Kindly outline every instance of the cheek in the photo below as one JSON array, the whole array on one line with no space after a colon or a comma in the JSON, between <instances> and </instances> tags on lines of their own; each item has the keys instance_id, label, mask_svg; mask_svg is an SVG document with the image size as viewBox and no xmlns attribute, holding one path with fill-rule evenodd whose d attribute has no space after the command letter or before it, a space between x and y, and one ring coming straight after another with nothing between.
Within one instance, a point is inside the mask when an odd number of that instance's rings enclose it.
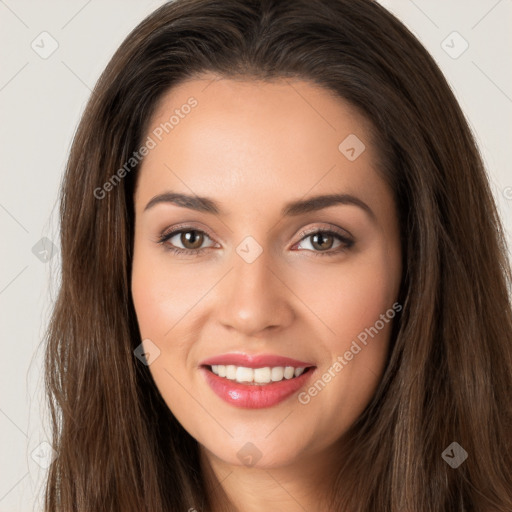
<instances>
[{"instance_id":1,"label":"cheek","mask_svg":"<svg viewBox=\"0 0 512 512\"><path fill-rule=\"evenodd\" d=\"M391 308L397 297L401 272L398 254L392 256L377 246L374 250L335 265L327 265L322 268L318 265L310 271L302 273L307 279L296 280L294 289L311 311L317 313L319 327L324 334L323 338L328 345L331 352L343 352L349 348L351 341L368 328L372 327L387 310ZM382 327L379 322L380 330L388 332L387 327Z\"/></svg>"},{"instance_id":2,"label":"cheek","mask_svg":"<svg viewBox=\"0 0 512 512\"><path fill-rule=\"evenodd\" d=\"M192 418L204 412L190 396L186 390L190 387L191 368L188 363L191 352L195 330L187 328L190 324L194 311L193 307L207 290L205 283L203 292L200 283L192 282L193 272L173 272L171 267L165 261L166 255L156 255L141 248L135 255L133 262L131 291L142 340L149 339L160 349L158 357L150 364L149 369L155 384L169 408L191 435L197 436ZM186 428L192 425L193 429Z\"/></svg>"},{"instance_id":3,"label":"cheek","mask_svg":"<svg viewBox=\"0 0 512 512\"><path fill-rule=\"evenodd\" d=\"M172 337L173 329L182 319L186 321L201 298L207 291L211 284L193 271L193 267L182 263L176 266L172 264L171 255L167 255L164 250L156 252L141 248L135 255L133 262L131 290L138 321L142 337L154 337L162 340Z\"/></svg>"},{"instance_id":4,"label":"cheek","mask_svg":"<svg viewBox=\"0 0 512 512\"><path fill-rule=\"evenodd\" d=\"M323 293L317 288L311 288L310 301L311 309L321 312L321 318L333 332L323 338L325 348L328 353L326 364L321 368L317 379L302 397L302 402L312 415L322 415L334 431L341 432L348 428L363 411L371 400L382 377L388 352L390 334L396 312L393 306L397 298L401 273L400 257L397 251L393 255L379 248L362 258L355 259L352 265L340 266L339 271L332 272L328 280L326 275L319 282L324 283ZM325 436L335 435L329 429Z\"/></svg>"},{"instance_id":5,"label":"cheek","mask_svg":"<svg viewBox=\"0 0 512 512\"><path fill-rule=\"evenodd\" d=\"M138 324L142 340L149 339L159 348L159 357L153 361L149 368L157 386L164 395L175 392L173 376L181 382L187 368L186 363L193 333L182 328L189 321L193 311L193 306L201 296L197 283L187 282L181 272L173 272L163 250L160 255L153 250L136 247L133 263L131 289Z\"/></svg>"}]
</instances>

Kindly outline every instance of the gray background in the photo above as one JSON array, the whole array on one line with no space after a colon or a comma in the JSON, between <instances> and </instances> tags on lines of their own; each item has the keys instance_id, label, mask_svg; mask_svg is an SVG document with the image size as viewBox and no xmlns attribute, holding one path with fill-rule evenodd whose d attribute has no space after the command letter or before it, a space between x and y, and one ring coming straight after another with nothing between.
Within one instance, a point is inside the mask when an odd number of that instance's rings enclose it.
<instances>
[{"instance_id":1,"label":"gray background","mask_svg":"<svg viewBox=\"0 0 512 512\"><path fill-rule=\"evenodd\" d=\"M163 2L146 0L32 1L0 0L0 157L0 223L1 231L0 302L2 355L0 362L0 512L41 510L41 485L52 456L45 416L42 371L42 337L56 293L60 262L57 249L52 254L52 244L58 245L57 204L58 190L73 135L93 85L118 46L135 25ZM445 73L475 133L488 169L492 187L511 243L512 219L511 127L512 123L512 29L512 0L382 0L420 39ZM56 44L58 49L47 55Z\"/></svg>"}]
</instances>

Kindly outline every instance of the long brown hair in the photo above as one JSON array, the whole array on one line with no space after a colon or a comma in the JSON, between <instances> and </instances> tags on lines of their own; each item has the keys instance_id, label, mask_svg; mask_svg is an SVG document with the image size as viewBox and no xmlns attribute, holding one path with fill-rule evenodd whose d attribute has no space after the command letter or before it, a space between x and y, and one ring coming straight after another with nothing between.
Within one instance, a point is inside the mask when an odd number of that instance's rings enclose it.
<instances>
[{"instance_id":1,"label":"long brown hair","mask_svg":"<svg viewBox=\"0 0 512 512\"><path fill-rule=\"evenodd\" d=\"M149 511L212 510L197 443L179 424L157 391L148 369L132 353L141 342L130 291L134 217L133 196L138 164L106 191L105 185L142 144L149 121L163 95L174 85L209 71L223 77L267 80L297 78L316 83L354 105L372 123L380 156L379 167L394 192L401 229L404 271L399 298L404 310L395 323L387 368L374 398L352 428L352 453L341 459L330 510L360 512L512 511L512 318L510 298L511 274L502 229L479 152L466 120L440 70L415 37L391 14L372 0L179 0L160 6L128 35L106 68L93 91L75 137L63 181L60 212L62 255L61 287L47 335L46 382L53 432L53 447L59 455L50 467L46 490L46 512ZM440 455L455 441L469 454L466 460L455 470Z\"/></svg>"}]
</instances>

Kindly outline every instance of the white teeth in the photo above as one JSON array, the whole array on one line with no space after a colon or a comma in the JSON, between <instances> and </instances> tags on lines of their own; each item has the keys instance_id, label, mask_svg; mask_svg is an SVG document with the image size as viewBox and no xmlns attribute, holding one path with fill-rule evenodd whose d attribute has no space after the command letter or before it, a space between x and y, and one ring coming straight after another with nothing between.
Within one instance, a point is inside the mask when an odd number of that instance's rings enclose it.
<instances>
[{"instance_id":1,"label":"white teeth","mask_svg":"<svg viewBox=\"0 0 512 512\"><path fill-rule=\"evenodd\" d=\"M252 369L244 367L237 367L236 369L235 380L238 382L253 382L254 378L254 372Z\"/></svg>"},{"instance_id":2,"label":"white teeth","mask_svg":"<svg viewBox=\"0 0 512 512\"><path fill-rule=\"evenodd\" d=\"M284 367L273 367L271 370L271 380L274 382L283 380L284 374Z\"/></svg>"},{"instance_id":3,"label":"white teeth","mask_svg":"<svg viewBox=\"0 0 512 512\"><path fill-rule=\"evenodd\" d=\"M226 368L226 378L232 380L236 380L236 373L237 369L236 366L232 365L227 365Z\"/></svg>"},{"instance_id":4,"label":"white teeth","mask_svg":"<svg viewBox=\"0 0 512 512\"><path fill-rule=\"evenodd\" d=\"M288 380L301 375L306 369L302 367L295 368L290 366L282 367L263 367L254 369L245 367L239 367L232 365L212 365L211 369L214 374L241 383L267 384L271 382L278 382L284 379Z\"/></svg>"},{"instance_id":5,"label":"white teeth","mask_svg":"<svg viewBox=\"0 0 512 512\"><path fill-rule=\"evenodd\" d=\"M289 366L286 366L284 372L284 378L286 379L290 379L294 377L294 368Z\"/></svg>"},{"instance_id":6,"label":"white teeth","mask_svg":"<svg viewBox=\"0 0 512 512\"><path fill-rule=\"evenodd\" d=\"M264 368L258 368L253 370L254 378L254 382L263 384L265 383L269 383L271 380L271 369L270 367L266 367Z\"/></svg>"}]
</instances>

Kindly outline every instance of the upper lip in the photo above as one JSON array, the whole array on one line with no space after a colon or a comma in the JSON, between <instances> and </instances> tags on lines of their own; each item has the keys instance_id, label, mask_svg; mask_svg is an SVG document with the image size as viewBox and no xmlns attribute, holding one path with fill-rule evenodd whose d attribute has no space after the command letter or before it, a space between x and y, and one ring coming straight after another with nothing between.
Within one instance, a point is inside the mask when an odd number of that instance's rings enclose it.
<instances>
[{"instance_id":1,"label":"upper lip","mask_svg":"<svg viewBox=\"0 0 512 512\"><path fill-rule=\"evenodd\" d=\"M252 355L241 353L228 353L209 358L204 360L200 364L201 366L222 365L232 365L250 368L273 367L281 367L291 366L297 368L299 367L304 368L314 366L312 363L297 360L292 358L271 354L260 354Z\"/></svg>"}]
</instances>

